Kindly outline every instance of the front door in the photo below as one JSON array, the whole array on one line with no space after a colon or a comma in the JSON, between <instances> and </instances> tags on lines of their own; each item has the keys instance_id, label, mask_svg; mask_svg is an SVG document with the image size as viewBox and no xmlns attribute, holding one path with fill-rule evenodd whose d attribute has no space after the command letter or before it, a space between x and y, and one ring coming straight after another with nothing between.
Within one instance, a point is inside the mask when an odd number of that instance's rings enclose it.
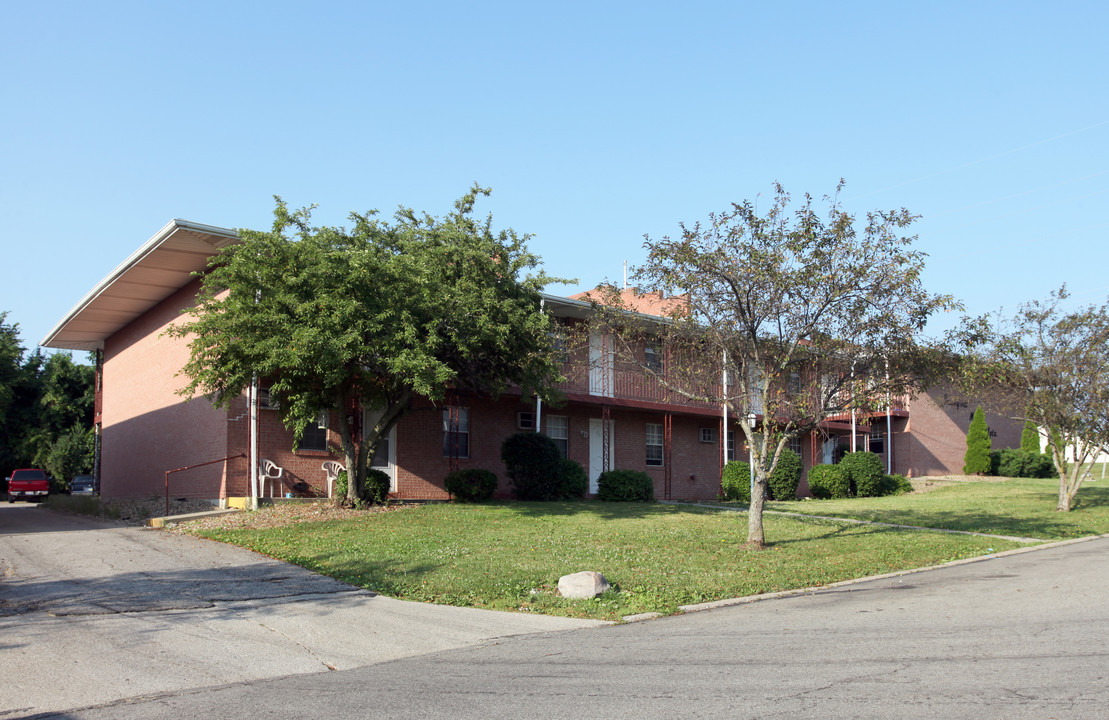
<instances>
[{"instance_id":1,"label":"front door","mask_svg":"<svg viewBox=\"0 0 1109 720\"><path fill-rule=\"evenodd\" d=\"M837 438L833 436L825 440L822 447L823 453L823 464L833 464L834 461L835 449L837 445Z\"/></svg>"},{"instance_id":2,"label":"front door","mask_svg":"<svg viewBox=\"0 0 1109 720\"><path fill-rule=\"evenodd\" d=\"M374 455L370 461L370 467L384 472L390 477L390 492L397 492L395 445L396 424L386 435L381 439ZM363 417L363 430L364 434L379 421L383 413L379 410L365 410Z\"/></svg>"},{"instance_id":3,"label":"front door","mask_svg":"<svg viewBox=\"0 0 1109 720\"><path fill-rule=\"evenodd\" d=\"M598 479L604 468L604 436L602 419L592 418L590 422L589 447L589 493L596 494L598 490ZM608 423L609 433L609 454L608 469L614 469L614 422L610 419Z\"/></svg>"}]
</instances>

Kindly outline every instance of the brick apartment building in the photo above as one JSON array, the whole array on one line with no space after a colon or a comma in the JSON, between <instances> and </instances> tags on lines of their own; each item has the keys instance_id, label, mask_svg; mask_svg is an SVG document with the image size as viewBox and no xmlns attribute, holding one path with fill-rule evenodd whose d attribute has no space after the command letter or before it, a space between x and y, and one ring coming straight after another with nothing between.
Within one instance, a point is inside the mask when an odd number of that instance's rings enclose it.
<instances>
[{"instance_id":1,"label":"brick apartment building","mask_svg":"<svg viewBox=\"0 0 1109 720\"><path fill-rule=\"evenodd\" d=\"M295 452L291 435L261 392L260 409L252 414L245 394L226 409L217 409L202 397L187 401L176 392L187 383L180 372L188 358L187 342L164 334L193 305L200 286L193 273L205 269L208 258L238 239L233 230L175 220L164 227L88 293L41 342L46 347L96 352L98 358L95 421L100 439L97 470L104 497L148 497L163 494L168 470L192 468L171 474L170 496L218 500L251 494L251 417L257 416L257 456L281 468L281 478L265 483L260 494L281 496L297 487L322 495L329 491L323 462L336 459L337 438L326 427L310 428ZM734 433L723 433L722 408L670 395L633 363L614 362L603 336L591 336L587 348L569 352L563 389L567 401L557 408L538 404L534 398L508 392L497 400L458 393L439 406L422 400L398 423L372 462L391 476L391 496L402 499L447 499L442 480L454 468L492 469L502 481L497 495L507 497L510 486L500 459L501 442L513 432L538 429L554 439L566 456L579 462L590 473L592 491L603 468L645 470L654 480L656 497L703 501L717 497L724 444ZM794 442L807 470L815 463L830 462L836 445L851 446L876 452L897 472L912 476L961 473L967 428L974 407L937 391L906 401L895 401L889 411L851 423L848 417L825 423L821 430ZM591 305L582 299L544 295L545 310L568 323L587 318ZM995 447L1019 447L1020 423L988 415ZM745 458L743 446L727 448L729 458ZM640 310L654 315L660 308L640 304Z\"/></svg>"}]
</instances>

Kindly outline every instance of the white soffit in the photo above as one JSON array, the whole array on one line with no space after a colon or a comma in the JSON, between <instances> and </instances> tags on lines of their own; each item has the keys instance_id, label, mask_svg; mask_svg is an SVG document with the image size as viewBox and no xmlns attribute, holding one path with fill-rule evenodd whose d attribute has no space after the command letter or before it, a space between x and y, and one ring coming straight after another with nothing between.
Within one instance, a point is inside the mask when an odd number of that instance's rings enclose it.
<instances>
[{"instance_id":1,"label":"white soffit","mask_svg":"<svg viewBox=\"0 0 1109 720\"><path fill-rule=\"evenodd\" d=\"M92 351L103 348L106 339L187 284L195 272L206 269L208 260L222 248L239 241L234 230L176 219L171 221L99 283L67 313L39 344L46 347L84 351Z\"/></svg>"}]
</instances>

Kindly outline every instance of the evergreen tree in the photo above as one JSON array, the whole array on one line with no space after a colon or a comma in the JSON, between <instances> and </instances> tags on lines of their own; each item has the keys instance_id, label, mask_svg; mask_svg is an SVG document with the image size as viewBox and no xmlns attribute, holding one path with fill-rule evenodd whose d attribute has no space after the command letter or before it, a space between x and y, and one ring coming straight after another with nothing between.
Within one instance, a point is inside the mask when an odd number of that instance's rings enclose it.
<instances>
[{"instance_id":1,"label":"evergreen tree","mask_svg":"<svg viewBox=\"0 0 1109 720\"><path fill-rule=\"evenodd\" d=\"M1038 428L1032 421L1026 421L1022 432L1021 439L1020 449L1026 452L1038 454L1041 452L1040 443L1040 437Z\"/></svg>"},{"instance_id":2,"label":"evergreen tree","mask_svg":"<svg viewBox=\"0 0 1109 720\"><path fill-rule=\"evenodd\" d=\"M983 475L989 473L991 466L990 454L991 444L988 427L986 423L982 409L978 407L974 414L967 433L967 448L965 456L964 473L970 475Z\"/></svg>"}]
</instances>

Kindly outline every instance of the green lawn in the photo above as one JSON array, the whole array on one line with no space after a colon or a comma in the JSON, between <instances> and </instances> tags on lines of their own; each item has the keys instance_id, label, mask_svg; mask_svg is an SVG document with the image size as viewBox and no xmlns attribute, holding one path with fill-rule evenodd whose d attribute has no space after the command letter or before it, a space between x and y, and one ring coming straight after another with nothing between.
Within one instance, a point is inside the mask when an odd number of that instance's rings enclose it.
<instances>
[{"instance_id":1,"label":"green lawn","mask_svg":"<svg viewBox=\"0 0 1109 720\"><path fill-rule=\"evenodd\" d=\"M844 517L928 527L1047 539L1061 539L1093 534L1109 533L1109 481L1087 481L1078 492L1071 513L1061 513L1055 510L1058 490L1058 479L1009 479L1002 482L955 483L927 492L893 497L768 503L767 509Z\"/></svg>"},{"instance_id":2,"label":"green lawn","mask_svg":"<svg viewBox=\"0 0 1109 720\"><path fill-rule=\"evenodd\" d=\"M765 516L769 549L754 552L745 548L747 514L661 504L556 503L432 504L348 520L298 524L258 530L197 530L198 534L243 546L393 597L446 604L611 619L642 612L674 613L679 605L826 584L840 580L922 566L1018 547L1016 543L972 536L848 525L834 522ZM559 576L582 570L599 570L617 590L592 601L568 601L553 594Z\"/></svg>"}]
</instances>

